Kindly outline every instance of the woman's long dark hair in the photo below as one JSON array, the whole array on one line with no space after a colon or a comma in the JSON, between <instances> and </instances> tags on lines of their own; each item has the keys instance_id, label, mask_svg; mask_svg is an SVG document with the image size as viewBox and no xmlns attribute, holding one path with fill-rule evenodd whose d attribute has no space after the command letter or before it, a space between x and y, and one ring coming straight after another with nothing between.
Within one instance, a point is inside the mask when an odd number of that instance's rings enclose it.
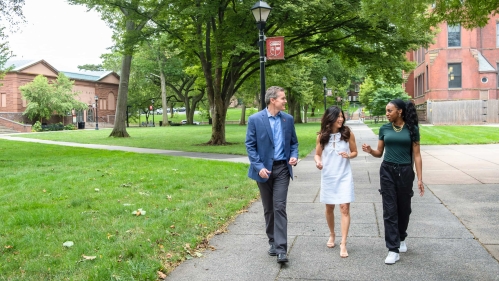
<instances>
[{"instance_id":1,"label":"woman's long dark hair","mask_svg":"<svg viewBox=\"0 0 499 281\"><path fill-rule=\"evenodd\" d=\"M397 109L401 109L402 111L401 116L407 127L410 133L410 137L412 142L417 143L418 141L416 137L416 132L419 128L418 127L418 118L415 106L414 105L411 101L405 102L400 99L396 99L389 102L389 103L393 104Z\"/></svg>"},{"instance_id":2,"label":"woman's long dark hair","mask_svg":"<svg viewBox=\"0 0 499 281\"><path fill-rule=\"evenodd\" d=\"M321 129L319 133L320 139L320 144L323 150L330 139L330 135L332 132L332 126L337 120L341 113L344 120L342 125L339 129L341 136L340 140L348 141L350 137L350 128L344 125L346 121L344 113L339 107L335 106L330 106L325 112L321 120Z\"/></svg>"}]
</instances>

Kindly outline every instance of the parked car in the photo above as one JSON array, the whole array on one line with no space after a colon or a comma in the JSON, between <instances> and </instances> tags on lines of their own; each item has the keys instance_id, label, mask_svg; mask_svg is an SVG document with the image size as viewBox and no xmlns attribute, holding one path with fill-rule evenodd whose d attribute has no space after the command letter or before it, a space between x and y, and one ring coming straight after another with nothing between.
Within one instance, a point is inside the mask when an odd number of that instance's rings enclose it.
<instances>
[{"instance_id":1,"label":"parked car","mask_svg":"<svg viewBox=\"0 0 499 281\"><path fill-rule=\"evenodd\" d=\"M200 125L200 122L194 121L193 120L193 125ZM187 120L183 120L179 123L183 124L187 124Z\"/></svg>"},{"instance_id":2,"label":"parked car","mask_svg":"<svg viewBox=\"0 0 499 281\"><path fill-rule=\"evenodd\" d=\"M163 109L162 108L158 108L157 110L156 108L156 114L162 115L163 113Z\"/></svg>"}]
</instances>

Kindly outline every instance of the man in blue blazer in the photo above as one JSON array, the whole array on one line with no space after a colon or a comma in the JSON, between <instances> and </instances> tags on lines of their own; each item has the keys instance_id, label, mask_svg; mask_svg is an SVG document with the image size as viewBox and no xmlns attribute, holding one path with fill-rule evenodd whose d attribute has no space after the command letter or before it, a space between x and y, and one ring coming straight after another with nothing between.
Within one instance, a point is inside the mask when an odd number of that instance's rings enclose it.
<instances>
[{"instance_id":1,"label":"man in blue blazer","mask_svg":"<svg viewBox=\"0 0 499 281\"><path fill-rule=\"evenodd\" d=\"M269 240L270 248L268 252L270 256L277 256L277 263L288 263L287 252L287 222L286 205L289 182L293 175L292 166L296 165L298 160L298 142L295 130L293 116L283 112L287 103L284 88L273 86L266 90L265 101L268 107L249 117L246 138L245 142L250 163L248 176L256 181L259 188L263 206L266 225L266 232Z\"/></svg>"}]
</instances>

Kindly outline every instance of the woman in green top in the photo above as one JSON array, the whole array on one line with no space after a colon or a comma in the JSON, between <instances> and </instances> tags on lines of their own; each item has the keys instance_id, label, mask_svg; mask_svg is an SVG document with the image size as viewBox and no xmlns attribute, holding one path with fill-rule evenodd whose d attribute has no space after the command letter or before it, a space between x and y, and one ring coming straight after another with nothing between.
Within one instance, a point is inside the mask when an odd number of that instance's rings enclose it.
<instances>
[{"instance_id":1,"label":"woman in green top","mask_svg":"<svg viewBox=\"0 0 499 281\"><path fill-rule=\"evenodd\" d=\"M384 263L393 264L400 259L399 252L407 252L407 246L405 242L411 209L411 199L414 193L412 189L415 175L413 168L415 163L420 197L424 195L424 187L422 179L422 160L420 150L420 137L418 125L418 119L415 107L412 102L406 102L397 98L389 102L386 107L386 115L389 122L380 127L378 145L376 151L367 144L362 144L362 150L378 158L384 155L380 170L380 192L382 196L386 247L389 251Z\"/></svg>"}]
</instances>

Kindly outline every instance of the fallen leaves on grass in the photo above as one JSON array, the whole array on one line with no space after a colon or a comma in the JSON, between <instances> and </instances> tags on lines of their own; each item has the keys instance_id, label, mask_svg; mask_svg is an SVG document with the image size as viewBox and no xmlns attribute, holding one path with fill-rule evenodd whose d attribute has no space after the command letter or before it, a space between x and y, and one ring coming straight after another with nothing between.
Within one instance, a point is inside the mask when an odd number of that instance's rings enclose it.
<instances>
[{"instance_id":1,"label":"fallen leaves on grass","mask_svg":"<svg viewBox=\"0 0 499 281\"><path fill-rule=\"evenodd\" d=\"M157 271L158 277L158 279L162 279L165 280L167 276L166 274L160 271Z\"/></svg>"},{"instance_id":2,"label":"fallen leaves on grass","mask_svg":"<svg viewBox=\"0 0 499 281\"><path fill-rule=\"evenodd\" d=\"M95 260L96 258L96 256L87 256L83 254L82 255L82 259L76 262L78 263L87 261L91 260Z\"/></svg>"},{"instance_id":3,"label":"fallen leaves on grass","mask_svg":"<svg viewBox=\"0 0 499 281\"><path fill-rule=\"evenodd\" d=\"M90 256L82 255L83 259L86 260L92 260L96 259L96 256Z\"/></svg>"},{"instance_id":4,"label":"fallen leaves on grass","mask_svg":"<svg viewBox=\"0 0 499 281\"><path fill-rule=\"evenodd\" d=\"M137 210L132 212L132 214L138 216L145 215L146 213L146 211L140 208Z\"/></svg>"}]
</instances>

